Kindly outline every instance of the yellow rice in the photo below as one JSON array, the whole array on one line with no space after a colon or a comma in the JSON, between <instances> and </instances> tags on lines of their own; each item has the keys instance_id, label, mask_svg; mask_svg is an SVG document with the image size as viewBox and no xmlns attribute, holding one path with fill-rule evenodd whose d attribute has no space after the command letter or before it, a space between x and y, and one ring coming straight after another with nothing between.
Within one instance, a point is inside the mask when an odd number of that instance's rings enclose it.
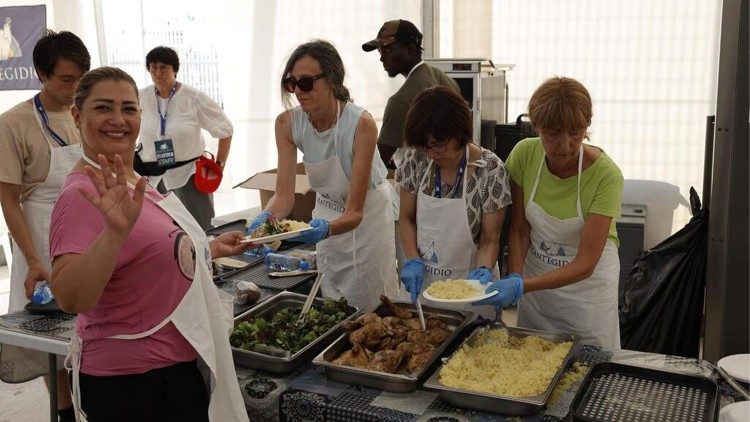
<instances>
[{"instance_id":1,"label":"yellow rice","mask_svg":"<svg viewBox=\"0 0 750 422\"><path fill-rule=\"evenodd\" d=\"M540 394L545 391L572 346L572 342L554 343L535 336L523 337L511 337L505 329L487 330L478 336L473 346L465 344L455 353L450 358L440 371L440 382L446 386L503 396L526 397Z\"/></svg>"},{"instance_id":2,"label":"yellow rice","mask_svg":"<svg viewBox=\"0 0 750 422\"><path fill-rule=\"evenodd\" d=\"M431 284L426 290L432 297L440 299L464 299L483 295L483 291L476 288L464 280L460 279L458 280L448 279L446 280L438 281Z\"/></svg>"}]
</instances>

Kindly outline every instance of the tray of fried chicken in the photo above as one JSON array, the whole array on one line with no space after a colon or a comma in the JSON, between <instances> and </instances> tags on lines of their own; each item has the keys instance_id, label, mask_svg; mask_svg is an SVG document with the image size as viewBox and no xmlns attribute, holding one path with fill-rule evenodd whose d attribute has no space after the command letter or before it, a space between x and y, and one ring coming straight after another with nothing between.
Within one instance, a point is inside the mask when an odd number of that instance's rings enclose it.
<instances>
[{"instance_id":1,"label":"tray of fried chicken","mask_svg":"<svg viewBox=\"0 0 750 422\"><path fill-rule=\"evenodd\" d=\"M427 370L441 355L444 349L460 334L464 327L476 318L476 314L470 311L448 309L422 305L427 330L422 330L415 306L410 302L391 301L388 297L381 295L381 303L373 310L345 323L344 327L347 331L314 359L313 364L324 367L327 377L336 381L364 386L397 393L406 393L416 390L427 376Z\"/></svg>"}]
</instances>

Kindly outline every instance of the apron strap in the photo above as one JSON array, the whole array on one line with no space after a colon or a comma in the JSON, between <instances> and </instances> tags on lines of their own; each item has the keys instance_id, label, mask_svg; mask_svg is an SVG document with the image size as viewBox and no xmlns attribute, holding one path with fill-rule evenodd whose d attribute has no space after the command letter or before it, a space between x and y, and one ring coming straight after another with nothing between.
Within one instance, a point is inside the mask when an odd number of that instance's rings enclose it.
<instances>
[{"instance_id":1,"label":"apron strap","mask_svg":"<svg viewBox=\"0 0 750 422\"><path fill-rule=\"evenodd\" d=\"M579 151L579 156L577 170L577 195L576 202L577 216L582 217L581 197L580 193L581 179L582 168L583 154L583 144L581 144ZM529 201L533 201L540 181L542 169L545 165L546 153L543 152L542 156L536 177L532 190L529 197Z\"/></svg>"},{"instance_id":2,"label":"apron strap","mask_svg":"<svg viewBox=\"0 0 750 422\"><path fill-rule=\"evenodd\" d=\"M85 421L87 417L81 406L80 377L80 366L83 344L83 340L76 335L75 333L69 345L68 353L65 358L64 363L64 367L71 371L72 379L72 400L74 408L74 414L77 422Z\"/></svg>"}]
</instances>

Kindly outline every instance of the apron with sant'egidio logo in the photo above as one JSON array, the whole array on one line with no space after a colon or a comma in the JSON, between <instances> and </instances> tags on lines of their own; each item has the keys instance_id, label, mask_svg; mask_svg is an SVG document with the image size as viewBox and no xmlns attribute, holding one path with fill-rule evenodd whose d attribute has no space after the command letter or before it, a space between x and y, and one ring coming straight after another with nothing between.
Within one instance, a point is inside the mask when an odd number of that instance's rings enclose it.
<instances>
[{"instance_id":1,"label":"apron with sant'egidio logo","mask_svg":"<svg viewBox=\"0 0 750 422\"><path fill-rule=\"evenodd\" d=\"M524 294L518 305L518 326L547 331L578 334L585 344L599 345L609 350L620 349L618 305L619 259L616 246L609 238L593 273L589 278L555 289L537 291ZM545 162L543 153L538 173L525 210L525 216L531 228L529 249L524 264L524 277L533 277L555 270L570 263L576 256L585 220L581 209L580 188L583 153L583 145L579 154L576 206L578 216L568 219L560 219L546 213L534 200Z\"/></svg>"}]
</instances>

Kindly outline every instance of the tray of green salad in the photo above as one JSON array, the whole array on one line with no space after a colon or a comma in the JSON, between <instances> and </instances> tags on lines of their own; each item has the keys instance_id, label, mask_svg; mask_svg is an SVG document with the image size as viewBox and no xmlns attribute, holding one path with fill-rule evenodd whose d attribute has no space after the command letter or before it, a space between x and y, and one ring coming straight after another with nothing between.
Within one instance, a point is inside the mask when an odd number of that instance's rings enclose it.
<instances>
[{"instance_id":1,"label":"tray of green salad","mask_svg":"<svg viewBox=\"0 0 750 422\"><path fill-rule=\"evenodd\" d=\"M235 318L235 324L230 340L235 364L276 374L288 373L309 361L336 338L343 333L342 322L359 314L359 309L348 304L343 297L337 300L326 298L316 298L311 309L303 320L299 322L299 314L307 296L285 291L278 294Z\"/></svg>"}]
</instances>

